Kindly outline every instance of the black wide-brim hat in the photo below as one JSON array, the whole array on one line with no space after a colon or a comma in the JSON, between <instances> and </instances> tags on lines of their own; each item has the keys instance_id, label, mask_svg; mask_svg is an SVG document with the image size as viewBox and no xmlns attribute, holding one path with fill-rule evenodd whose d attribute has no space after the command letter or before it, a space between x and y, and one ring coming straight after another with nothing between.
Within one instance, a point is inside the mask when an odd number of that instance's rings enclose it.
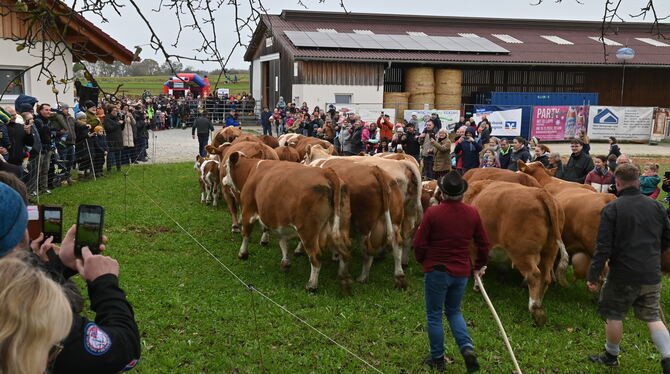
<instances>
[{"instance_id":1,"label":"black wide-brim hat","mask_svg":"<svg viewBox=\"0 0 670 374\"><path fill-rule=\"evenodd\" d=\"M467 181L465 181L457 171L451 170L438 181L438 186L443 194L450 196L456 196L463 195L467 191L468 185Z\"/></svg>"}]
</instances>

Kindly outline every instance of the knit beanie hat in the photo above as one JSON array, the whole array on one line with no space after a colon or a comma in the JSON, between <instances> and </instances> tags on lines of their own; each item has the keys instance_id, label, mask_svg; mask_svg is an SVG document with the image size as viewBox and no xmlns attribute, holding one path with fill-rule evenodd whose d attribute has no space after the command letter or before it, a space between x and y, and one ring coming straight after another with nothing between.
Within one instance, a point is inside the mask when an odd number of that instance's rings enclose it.
<instances>
[{"instance_id":1,"label":"knit beanie hat","mask_svg":"<svg viewBox=\"0 0 670 374\"><path fill-rule=\"evenodd\" d=\"M23 200L17 192L7 185L0 182L0 257L4 256L14 248L23 238L26 230L28 221L27 210Z\"/></svg>"},{"instance_id":2,"label":"knit beanie hat","mask_svg":"<svg viewBox=\"0 0 670 374\"><path fill-rule=\"evenodd\" d=\"M84 105L85 108L88 109L92 107L96 107L96 104L92 102L94 101L89 100L85 102Z\"/></svg>"},{"instance_id":3,"label":"knit beanie hat","mask_svg":"<svg viewBox=\"0 0 670 374\"><path fill-rule=\"evenodd\" d=\"M104 129L102 126L96 126L94 129L95 132L97 132L101 130L105 130Z\"/></svg>"},{"instance_id":4,"label":"knit beanie hat","mask_svg":"<svg viewBox=\"0 0 670 374\"><path fill-rule=\"evenodd\" d=\"M86 119L87 117L86 118L86 113L85 113L81 111L80 111L76 113L75 117L77 120L82 119Z\"/></svg>"}]
</instances>

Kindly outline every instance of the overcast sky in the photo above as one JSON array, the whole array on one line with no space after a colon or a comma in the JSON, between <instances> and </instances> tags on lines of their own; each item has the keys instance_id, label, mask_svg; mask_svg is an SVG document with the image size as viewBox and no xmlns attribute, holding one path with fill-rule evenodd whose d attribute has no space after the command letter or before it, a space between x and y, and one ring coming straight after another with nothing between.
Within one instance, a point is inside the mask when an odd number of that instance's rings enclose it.
<instances>
[{"instance_id":1,"label":"overcast sky","mask_svg":"<svg viewBox=\"0 0 670 374\"><path fill-rule=\"evenodd\" d=\"M349 12L453 16L580 20L601 20L603 15L605 0L581 0L581 4L574 0L564 0L560 3L550 0L546 0L538 6L530 6L537 1L523 0L344 0ZM110 22L102 25L91 15L87 16L105 31L132 51L136 45L144 45L140 57L157 59L160 63L165 60L159 55L155 55L149 46L149 35L142 21L132 8L125 7L121 18L115 12L105 12ZM155 0L138 1L158 34L168 44L173 43L178 29L174 14L167 9L157 13L150 10L160 2ZM234 19L232 6L223 6L216 14L216 26L221 54L227 56L236 39ZM169 52L182 55L195 56L199 54L192 49L199 47L198 38L191 30L184 30L177 48L169 47ZM305 9L295 0L262 0L269 14L278 14L284 9ZM637 13L642 6L646 5L648 0L623 0L619 14L627 21L643 21L639 19L633 20L627 15ZM312 11L343 11L338 0L325 0L324 4L316 0L302 0ZM238 48L228 64L229 68L248 68L248 63L243 60L244 48ZM656 0L659 16L670 14L670 0ZM213 69L219 66L215 63L202 64L189 62L183 64L208 69ZM242 35L246 43L251 32L245 29ZM248 14L248 8L241 7L241 14ZM237 3L249 3L241 0Z\"/></svg>"}]
</instances>

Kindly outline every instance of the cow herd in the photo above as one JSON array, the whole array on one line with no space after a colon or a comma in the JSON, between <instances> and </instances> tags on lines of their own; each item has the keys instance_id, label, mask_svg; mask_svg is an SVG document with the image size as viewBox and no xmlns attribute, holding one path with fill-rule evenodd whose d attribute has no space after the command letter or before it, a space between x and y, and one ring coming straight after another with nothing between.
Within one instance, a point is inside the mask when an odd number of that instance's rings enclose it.
<instances>
[{"instance_id":1,"label":"cow herd","mask_svg":"<svg viewBox=\"0 0 670 374\"><path fill-rule=\"evenodd\" d=\"M268 245L270 234L277 236L282 255L280 270L290 268L289 240L299 238L294 254L304 253L310 258L311 272L306 288L312 292L317 289L322 260L327 252L339 263L338 276L343 290L348 291L352 283L348 267L352 254L352 239L356 239L361 250L363 268L357 281L367 283L373 259L386 249L393 253L395 286L399 288L407 287L403 266L407 265L413 236L425 209L440 202L441 197L435 182L421 182L419 166L414 158L396 153L367 156L338 156L330 142L295 134L282 135L279 139L242 133L241 129L229 127L215 133L206 158L198 157L195 166L199 173L202 202L217 205L219 196L223 197L231 216L233 233L241 233L242 241L238 255L240 259L248 259L249 240L254 226L257 222L262 230L261 245ZM519 162L519 172L489 168L471 170L463 176L470 184L463 201L476 207L487 230L494 250L502 250L524 278L529 291L529 309L536 325L543 325L547 319L541 305L548 286L555 280L566 286L566 269L571 262L576 278L584 278L595 250L600 210L615 196L596 192L591 187L559 180L539 163L526 164Z\"/></svg>"}]
</instances>

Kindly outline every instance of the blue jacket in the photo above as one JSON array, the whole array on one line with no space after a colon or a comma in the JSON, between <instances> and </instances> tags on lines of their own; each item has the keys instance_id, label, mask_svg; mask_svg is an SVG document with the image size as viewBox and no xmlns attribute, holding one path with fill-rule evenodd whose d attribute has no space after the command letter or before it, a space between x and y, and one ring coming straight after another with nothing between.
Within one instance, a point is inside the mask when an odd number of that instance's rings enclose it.
<instances>
[{"instance_id":1,"label":"blue jacket","mask_svg":"<svg viewBox=\"0 0 670 374\"><path fill-rule=\"evenodd\" d=\"M462 169L470 169L479 167L479 154L482 149L481 143L477 140L470 142L464 140L456 145L454 152L457 153L462 150L461 159L462 157Z\"/></svg>"},{"instance_id":2,"label":"blue jacket","mask_svg":"<svg viewBox=\"0 0 670 374\"><path fill-rule=\"evenodd\" d=\"M232 126L239 127L240 125L240 123L235 121L234 117L232 115L228 114L226 117L226 125L224 126L228 127Z\"/></svg>"}]
</instances>

